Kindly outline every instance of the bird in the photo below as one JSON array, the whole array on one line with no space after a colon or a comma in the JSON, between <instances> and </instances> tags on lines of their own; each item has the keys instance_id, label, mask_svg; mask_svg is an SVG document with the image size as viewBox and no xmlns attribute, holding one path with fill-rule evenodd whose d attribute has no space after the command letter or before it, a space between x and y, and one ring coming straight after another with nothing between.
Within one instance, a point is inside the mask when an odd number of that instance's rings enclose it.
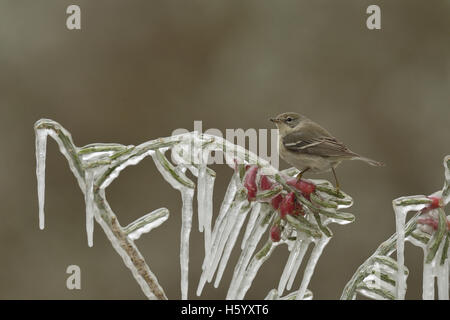
<instances>
[{"instance_id":1,"label":"bird","mask_svg":"<svg viewBox=\"0 0 450 320\"><path fill-rule=\"evenodd\" d=\"M298 182L305 172L320 173L327 172L331 170L334 176L337 192L341 188L335 170L340 163L345 160L359 160L378 167L384 166L384 163L362 156L352 151L320 125L306 117L294 112L288 112L277 115L275 118L270 118L270 121L274 122L279 130L279 153L281 158L300 171L297 175Z\"/></svg>"}]
</instances>

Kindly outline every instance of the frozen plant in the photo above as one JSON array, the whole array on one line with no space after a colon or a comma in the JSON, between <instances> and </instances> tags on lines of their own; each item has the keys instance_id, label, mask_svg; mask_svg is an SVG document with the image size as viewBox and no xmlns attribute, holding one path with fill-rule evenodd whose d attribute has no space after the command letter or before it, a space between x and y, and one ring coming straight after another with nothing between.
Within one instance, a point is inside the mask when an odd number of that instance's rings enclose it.
<instances>
[{"instance_id":1,"label":"frozen plant","mask_svg":"<svg viewBox=\"0 0 450 320\"><path fill-rule=\"evenodd\" d=\"M396 220L396 233L378 247L373 255L368 258L358 269L346 286L340 299L355 299L358 293L373 299L404 299L406 292L406 281L408 274L408 270L404 264L404 243L408 241L418 247L422 248L424 254L423 267L423 285L422 296L424 300L434 299L435 291L435 279L437 279L438 299L443 300L449 300L449 253L450 219L443 209L450 201L450 154L444 158L444 166L445 170L444 185L442 189L428 196L419 195L415 196L401 197L392 201ZM408 212L414 212L415 214L406 222ZM396 252L396 261L391 255Z\"/></svg>"},{"instance_id":2,"label":"frozen plant","mask_svg":"<svg viewBox=\"0 0 450 320\"><path fill-rule=\"evenodd\" d=\"M44 229L45 165L47 136L53 137L67 161L85 197L86 207L86 228L88 245L93 246L94 219L98 222L114 247L132 273L145 295L150 299L167 299L163 289L133 241L162 224L170 215L167 209L160 207L123 228L107 201L105 190L127 166L137 164L150 155L161 175L172 187L180 192L182 222L180 244L181 298L188 299L189 243L193 214L193 202L196 188L198 224L199 231L203 232L205 254L197 292L199 296L205 284L214 281L215 288L219 285L231 253L242 229L244 235L240 247L241 251L226 298L231 299L244 299L260 267L278 246L286 245L290 253L277 288L267 294L266 299L312 299L312 293L308 287L316 265L332 234L328 226L332 223L345 224L354 221L354 215L340 211L353 204L352 198L341 191L337 191L330 182L323 180L298 180L294 177L298 172L295 168L279 172L266 161L245 149L218 137L194 132L149 141L136 146L130 145L95 143L80 148L75 145L69 132L54 120L42 119L35 123L38 191L40 228ZM225 196L213 224L213 191L216 173L206 165L212 151L222 152L233 171ZM286 289L291 290L302 262L306 264L298 289L286 294ZM187 169L196 177L196 183L184 175ZM259 245L264 235L267 240L263 246ZM172 162L165 155L170 149ZM310 255L306 254L311 246Z\"/></svg>"}]
</instances>

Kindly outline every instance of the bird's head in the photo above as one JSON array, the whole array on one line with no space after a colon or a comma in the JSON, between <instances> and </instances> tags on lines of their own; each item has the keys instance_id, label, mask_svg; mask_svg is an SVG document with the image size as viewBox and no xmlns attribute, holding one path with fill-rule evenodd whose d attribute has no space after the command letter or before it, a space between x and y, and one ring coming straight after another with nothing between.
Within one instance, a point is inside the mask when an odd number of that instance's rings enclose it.
<instances>
[{"instance_id":1,"label":"bird's head","mask_svg":"<svg viewBox=\"0 0 450 320\"><path fill-rule=\"evenodd\" d=\"M274 122L279 130L282 131L289 131L296 127L302 120L306 119L305 117L299 114L292 112L288 112L280 114L276 117L269 120L273 122Z\"/></svg>"}]
</instances>

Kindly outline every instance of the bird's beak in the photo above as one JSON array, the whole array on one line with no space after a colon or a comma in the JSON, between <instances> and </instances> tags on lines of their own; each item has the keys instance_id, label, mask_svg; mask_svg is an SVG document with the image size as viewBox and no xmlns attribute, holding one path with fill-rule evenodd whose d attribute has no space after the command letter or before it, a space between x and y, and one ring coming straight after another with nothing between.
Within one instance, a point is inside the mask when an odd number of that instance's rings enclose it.
<instances>
[{"instance_id":1,"label":"bird's beak","mask_svg":"<svg viewBox=\"0 0 450 320\"><path fill-rule=\"evenodd\" d=\"M270 118L269 120L272 122L276 123L280 122L279 119L275 118Z\"/></svg>"}]
</instances>

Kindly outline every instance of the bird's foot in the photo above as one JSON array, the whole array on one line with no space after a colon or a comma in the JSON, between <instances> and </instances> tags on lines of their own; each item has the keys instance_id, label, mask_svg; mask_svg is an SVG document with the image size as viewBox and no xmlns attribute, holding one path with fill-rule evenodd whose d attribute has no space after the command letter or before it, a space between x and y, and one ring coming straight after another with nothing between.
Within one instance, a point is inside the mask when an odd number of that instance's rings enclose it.
<instances>
[{"instance_id":1,"label":"bird's foot","mask_svg":"<svg viewBox=\"0 0 450 320\"><path fill-rule=\"evenodd\" d=\"M309 170L311 169L308 167L304 169L299 172L296 177L298 183L301 179L303 174Z\"/></svg>"}]
</instances>

